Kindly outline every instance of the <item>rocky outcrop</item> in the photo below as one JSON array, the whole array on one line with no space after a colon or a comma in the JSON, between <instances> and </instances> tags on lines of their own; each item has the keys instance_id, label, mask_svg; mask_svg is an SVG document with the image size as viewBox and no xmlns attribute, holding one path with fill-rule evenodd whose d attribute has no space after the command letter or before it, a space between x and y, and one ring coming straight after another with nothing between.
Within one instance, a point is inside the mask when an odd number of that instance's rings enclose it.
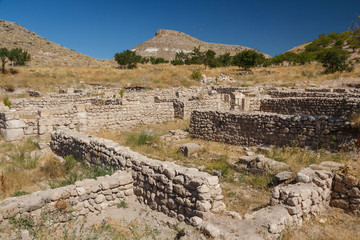
<instances>
[{"instance_id":1,"label":"rocky outcrop","mask_svg":"<svg viewBox=\"0 0 360 240\"><path fill-rule=\"evenodd\" d=\"M131 50L135 51L139 55L146 57L161 57L167 60L171 60L175 58L176 53L181 51L187 53L193 51L194 47L200 47L201 51L211 50L215 51L218 55L223 54L229 52L232 56L242 51L250 49L250 48L237 45L229 45L225 44L209 43L199 40L184 33L178 31L159 29L154 37L138 45ZM268 54L266 57L270 57Z\"/></svg>"}]
</instances>

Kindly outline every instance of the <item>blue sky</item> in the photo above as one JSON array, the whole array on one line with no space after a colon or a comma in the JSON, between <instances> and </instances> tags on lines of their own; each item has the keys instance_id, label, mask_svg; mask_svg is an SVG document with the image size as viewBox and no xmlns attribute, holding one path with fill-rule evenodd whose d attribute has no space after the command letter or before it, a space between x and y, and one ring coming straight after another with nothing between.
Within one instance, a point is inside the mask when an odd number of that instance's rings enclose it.
<instances>
[{"instance_id":1,"label":"blue sky","mask_svg":"<svg viewBox=\"0 0 360 240\"><path fill-rule=\"evenodd\" d=\"M293 47L312 40L322 33L339 32L346 31L354 18L360 15L360 0L314 0L292 1L261 0L245 1L221 0L193 1L183 0L168 1L153 0L149 1L131 0L126 1L98 0L0 0L0 19L16 22L39 35L66 47L96 58L108 59L113 57L114 53L130 49L154 36L157 29L168 29L182 31L203 41L219 43L242 45L257 49L273 56L288 50Z\"/></svg>"}]
</instances>

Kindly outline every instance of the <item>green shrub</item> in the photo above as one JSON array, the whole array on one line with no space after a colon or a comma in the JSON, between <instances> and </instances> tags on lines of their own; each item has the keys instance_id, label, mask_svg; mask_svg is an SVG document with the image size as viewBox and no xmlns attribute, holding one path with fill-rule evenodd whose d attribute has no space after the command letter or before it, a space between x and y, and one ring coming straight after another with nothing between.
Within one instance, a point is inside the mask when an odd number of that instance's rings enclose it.
<instances>
[{"instance_id":1,"label":"green shrub","mask_svg":"<svg viewBox=\"0 0 360 240\"><path fill-rule=\"evenodd\" d=\"M195 80L200 81L202 77L202 73L200 69L197 69L193 71L191 75L191 78Z\"/></svg>"},{"instance_id":2,"label":"green shrub","mask_svg":"<svg viewBox=\"0 0 360 240\"><path fill-rule=\"evenodd\" d=\"M10 108L11 106L11 101L10 101L8 96L5 96L3 99L3 101L4 105Z\"/></svg>"},{"instance_id":3,"label":"green shrub","mask_svg":"<svg viewBox=\"0 0 360 240\"><path fill-rule=\"evenodd\" d=\"M325 69L325 73L334 73L339 71L340 72L344 71L348 66L349 65L345 62L348 58L349 54L346 50L341 49L341 48L334 47L332 48L323 50L318 56L319 61L320 61Z\"/></svg>"}]
</instances>

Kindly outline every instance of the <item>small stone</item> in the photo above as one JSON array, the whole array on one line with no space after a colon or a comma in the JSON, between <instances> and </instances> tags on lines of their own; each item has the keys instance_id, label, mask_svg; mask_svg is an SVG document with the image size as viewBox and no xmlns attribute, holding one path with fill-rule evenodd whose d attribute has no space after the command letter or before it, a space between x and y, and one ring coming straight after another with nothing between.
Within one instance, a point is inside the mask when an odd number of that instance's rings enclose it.
<instances>
[{"instance_id":1,"label":"small stone","mask_svg":"<svg viewBox=\"0 0 360 240\"><path fill-rule=\"evenodd\" d=\"M195 216L191 218L190 221L191 225L193 225L195 227L199 226L203 221L200 217Z\"/></svg>"},{"instance_id":2,"label":"small stone","mask_svg":"<svg viewBox=\"0 0 360 240\"><path fill-rule=\"evenodd\" d=\"M310 182L310 177L302 173L298 173L296 177L296 182L301 182L306 183Z\"/></svg>"},{"instance_id":3,"label":"small stone","mask_svg":"<svg viewBox=\"0 0 360 240\"><path fill-rule=\"evenodd\" d=\"M28 230L21 230L21 240L31 240L32 238L31 239L30 234Z\"/></svg>"},{"instance_id":4,"label":"small stone","mask_svg":"<svg viewBox=\"0 0 360 240\"><path fill-rule=\"evenodd\" d=\"M236 212L232 211L230 213L229 211L229 216L230 216L235 219L241 220L242 219L240 214Z\"/></svg>"},{"instance_id":5,"label":"small stone","mask_svg":"<svg viewBox=\"0 0 360 240\"><path fill-rule=\"evenodd\" d=\"M213 225L209 223L205 223L202 227L203 230L205 234L209 235L210 237L215 238L219 237L221 233L219 229Z\"/></svg>"},{"instance_id":6,"label":"small stone","mask_svg":"<svg viewBox=\"0 0 360 240\"><path fill-rule=\"evenodd\" d=\"M105 196L103 195L98 195L95 199L95 203L99 204L103 202L105 200Z\"/></svg>"}]
</instances>

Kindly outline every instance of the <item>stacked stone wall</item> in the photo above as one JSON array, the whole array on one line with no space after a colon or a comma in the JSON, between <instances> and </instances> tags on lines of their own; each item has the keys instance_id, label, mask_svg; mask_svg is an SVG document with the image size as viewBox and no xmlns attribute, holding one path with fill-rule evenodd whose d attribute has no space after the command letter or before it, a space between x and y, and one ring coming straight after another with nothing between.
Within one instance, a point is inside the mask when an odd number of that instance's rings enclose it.
<instances>
[{"instance_id":1,"label":"stacked stone wall","mask_svg":"<svg viewBox=\"0 0 360 240\"><path fill-rule=\"evenodd\" d=\"M70 185L55 189L35 192L25 196L8 198L0 202L0 222L13 217L28 217L36 221L41 221L41 216L51 215L54 222L63 222L72 219L77 216L83 216L92 213L98 213L107 208L118 204L122 201L124 201L133 194L133 180L130 172L118 171L110 176L99 177L96 179L88 179L81 181L77 181L74 185Z\"/></svg>"},{"instance_id":2,"label":"stacked stone wall","mask_svg":"<svg viewBox=\"0 0 360 240\"><path fill-rule=\"evenodd\" d=\"M360 111L360 98L316 98L309 97L305 98L276 98L262 99L260 106L260 111L265 112L269 112L289 115L298 114L315 115L340 116L349 118L355 113Z\"/></svg>"},{"instance_id":3,"label":"stacked stone wall","mask_svg":"<svg viewBox=\"0 0 360 240\"><path fill-rule=\"evenodd\" d=\"M272 144L280 146L286 145L309 146L314 148L323 147L331 149L352 148L356 145L358 129L353 129L349 121L345 119L325 116L289 115L284 115L268 113L261 114L259 113L242 113L230 112L208 111L193 111L191 115L189 131L192 136L196 138L221 142L238 145L250 145Z\"/></svg>"},{"instance_id":4,"label":"stacked stone wall","mask_svg":"<svg viewBox=\"0 0 360 240\"><path fill-rule=\"evenodd\" d=\"M360 98L360 94L356 92L350 90L342 89L334 90L336 89L330 89L330 91L312 91L309 89L305 91L306 90L300 89L296 90L290 89L269 89L267 92L271 97L276 98L298 97L315 97L320 98L318 97L337 98Z\"/></svg>"},{"instance_id":5,"label":"stacked stone wall","mask_svg":"<svg viewBox=\"0 0 360 240\"><path fill-rule=\"evenodd\" d=\"M331 196L332 196L331 203L330 201L331 206L340 208L353 213L360 217L360 179L353 176L345 176L341 174L336 174L333 181L333 190Z\"/></svg>"},{"instance_id":6,"label":"stacked stone wall","mask_svg":"<svg viewBox=\"0 0 360 240\"><path fill-rule=\"evenodd\" d=\"M200 172L196 169L183 167L170 162L164 162L148 158L116 143L112 141L89 136L85 134L62 128L52 134L51 147L55 153L64 156L72 154L78 159L82 159L86 164L93 165L106 165L116 169L125 170L131 170L134 181L134 193L138 196L140 200L149 205L151 209L160 211L172 217L189 222L191 222L193 217L207 218L213 212L223 210L225 206L221 199L223 198L217 176L212 176L204 172Z\"/></svg>"},{"instance_id":7,"label":"stacked stone wall","mask_svg":"<svg viewBox=\"0 0 360 240\"><path fill-rule=\"evenodd\" d=\"M297 183L282 186L278 186L273 189L270 204L272 206L280 204L284 206L295 222L301 222L304 215L310 214L315 215L322 211L329 206L331 196L331 192L333 177L334 174L328 171L322 170L313 170L306 168L300 171L296 179Z\"/></svg>"}]
</instances>

